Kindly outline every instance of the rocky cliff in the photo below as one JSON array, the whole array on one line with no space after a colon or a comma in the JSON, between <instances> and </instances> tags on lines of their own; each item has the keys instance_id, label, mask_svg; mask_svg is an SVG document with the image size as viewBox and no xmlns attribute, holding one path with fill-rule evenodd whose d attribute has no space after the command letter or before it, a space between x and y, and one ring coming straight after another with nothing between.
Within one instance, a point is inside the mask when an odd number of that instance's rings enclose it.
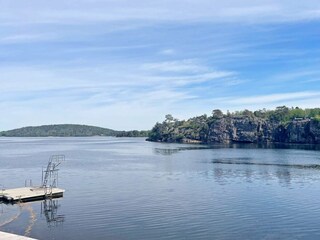
<instances>
[{"instance_id":1,"label":"rocky cliff","mask_svg":"<svg viewBox=\"0 0 320 240\"><path fill-rule=\"evenodd\" d=\"M297 119L285 122L277 122L255 117L244 116L240 117L230 117L224 116L219 118L211 118L199 117L186 121L166 121L162 123L157 123L155 127L152 130L149 139L151 141L174 142L186 142L215 143L228 143L232 142L255 143L275 142L288 143L320 144L320 122L312 119Z\"/></svg>"}]
</instances>

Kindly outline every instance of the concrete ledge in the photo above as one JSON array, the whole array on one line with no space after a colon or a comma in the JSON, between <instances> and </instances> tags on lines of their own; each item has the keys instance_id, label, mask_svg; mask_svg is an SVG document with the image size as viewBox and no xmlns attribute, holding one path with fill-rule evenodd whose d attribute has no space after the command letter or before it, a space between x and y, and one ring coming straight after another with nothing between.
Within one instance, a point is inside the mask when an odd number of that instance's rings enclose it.
<instances>
[{"instance_id":1,"label":"concrete ledge","mask_svg":"<svg viewBox=\"0 0 320 240\"><path fill-rule=\"evenodd\" d=\"M0 232L0 239L3 240L35 240L37 239L27 237L21 236L14 234L2 232Z\"/></svg>"}]
</instances>

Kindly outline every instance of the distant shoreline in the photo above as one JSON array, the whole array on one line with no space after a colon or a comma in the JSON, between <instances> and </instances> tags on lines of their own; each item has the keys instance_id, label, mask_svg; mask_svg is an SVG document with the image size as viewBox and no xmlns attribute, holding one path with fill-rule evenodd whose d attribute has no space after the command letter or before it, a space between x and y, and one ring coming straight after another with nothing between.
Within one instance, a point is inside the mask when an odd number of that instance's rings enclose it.
<instances>
[{"instance_id":1,"label":"distant shoreline","mask_svg":"<svg viewBox=\"0 0 320 240\"><path fill-rule=\"evenodd\" d=\"M114 137L147 137L150 131L140 131L136 130L126 131L121 131L105 128L93 126L74 124L55 124L57 125L52 125L32 126L26 127L5 131L0 132L0 137L91 137L95 136Z\"/></svg>"}]
</instances>

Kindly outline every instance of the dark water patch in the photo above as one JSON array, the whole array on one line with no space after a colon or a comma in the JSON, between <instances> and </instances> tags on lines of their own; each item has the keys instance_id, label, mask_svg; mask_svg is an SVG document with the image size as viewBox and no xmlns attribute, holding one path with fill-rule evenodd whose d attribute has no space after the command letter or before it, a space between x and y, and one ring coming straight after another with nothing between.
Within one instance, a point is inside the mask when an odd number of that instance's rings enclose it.
<instances>
[{"instance_id":1,"label":"dark water patch","mask_svg":"<svg viewBox=\"0 0 320 240\"><path fill-rule=\"evenodd\" d=\"M247 158L231 159L226 158L224 159L215 159L211 162L214 164L220 164L239 165L246 165L263 166L267 166L286 167L290 168L307 169L319 169L320 171L320 164L294 164L274 163L269 163L246 161L250 159L251 158Z\"/></svg>"},{"instance_id":2,"label":"dark water patch","mask_svg":"<svg viewBox=\"0 0 320 240\"><path fill-rule=\"evenodd\" d=\"M154 152L157 154L166 155L170 155L181 152L182 151L195 150L210 149L210 147L208 146L188 146L190 147L185 147L169 148L154 148Z\"/></svg>"},{"instance_id":3,"label":"dark water patch","mask_svg":"<svg viewBox=\"0 0 320 240\"><path fill-rule=\"evenodd\" d=\"M225 144L221 143L207 144L208 148L215 149L227 148L242 149L288 149L307 150L320 151L320 144L305 144L285 143L238 143L235 142L231 143L227 143Z\"/></svg>"}]
</instances>

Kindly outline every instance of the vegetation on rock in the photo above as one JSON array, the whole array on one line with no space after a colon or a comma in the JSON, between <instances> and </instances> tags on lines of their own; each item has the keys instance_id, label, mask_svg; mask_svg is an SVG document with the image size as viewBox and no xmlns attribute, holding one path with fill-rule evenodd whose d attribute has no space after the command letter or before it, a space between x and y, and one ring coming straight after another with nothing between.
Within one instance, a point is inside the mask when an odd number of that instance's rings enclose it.
<instances>
[{"instance_id":1,"label":"vegetation on rock","mask_svg":"<svg viewBox=\"0 0 320 240\"><path fill-rule=\"evenodd\" d=\"M59 124L57 125L49 125L25 127L17 129L6 131L0 132L0 136L15 137L45 137L49 136L60 137L69 137L73 136L77 137L84 136L115 136L117 133L117 131L105 128L84 125L70 124Z\"/></svg>"},{"instance_id":2,"label":"vegetation on rock","mask_svg":"<svg viewBox=\"0 0 320 240\"><path fill-rule=\"evenodd\" d=\"M93 126L82 125L72 124L60 124L56 125L47 125L32 127L25 127L17 129L6 131L0 132L0 136L13 137L46 137L50 136L57 137L76 137L99 136L106 136L129 137L147 137L149 131L118 131L106 128L97 127Z\"/></svg>"},{"instance_id":3,"label":"vegetation on rock","mask_svg":"<svg viewBox=\"0 0 320 240\"><path fill-rule=\"evenodd\" d=\"M169 113L162 123L156 123L149 135L148 141L173 142L199 142L203 143L224 142L277 142L300 143L320 143L320 108L307 109L295 108L289 108L285 106L281 106L273 110L268 110L264 109L255 111L254 112L247 110L223 113L220 109L213 110L211 116L203 115L191 118L187 120L178 120L172 117Z\"/></svg>"},{"instance_id":4,"label":"vegetation on rock","mask_svg":"<svg viewBox=\"0 0 320 240\"><path fill-rule=\"evenodd\" d=\"M150 132L151 131L143 131L133 130L131 131L119 131L117 132L116 137L148 137L148 136Z\"/></svg>"}]
</instances>

